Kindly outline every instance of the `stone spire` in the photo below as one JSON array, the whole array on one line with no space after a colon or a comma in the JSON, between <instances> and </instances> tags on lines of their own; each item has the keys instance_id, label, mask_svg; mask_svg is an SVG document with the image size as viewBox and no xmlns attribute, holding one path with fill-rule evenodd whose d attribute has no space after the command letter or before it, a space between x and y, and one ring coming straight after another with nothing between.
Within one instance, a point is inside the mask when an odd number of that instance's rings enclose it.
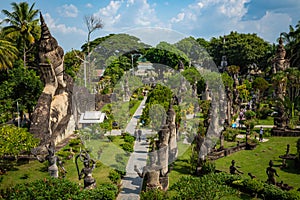
<instances>
[{"instance_id":1,"label":"stone spire","mask_svg":"<svg viewBox=\"0 0 300 200\"><path fill-rule=\"evenodd\" d=\"M41 29L41 38L46 39L50 38L51 37L52 37L50 32L47 26L41 13L40 11L40 15Z\"/></svg>"}]
</instances>

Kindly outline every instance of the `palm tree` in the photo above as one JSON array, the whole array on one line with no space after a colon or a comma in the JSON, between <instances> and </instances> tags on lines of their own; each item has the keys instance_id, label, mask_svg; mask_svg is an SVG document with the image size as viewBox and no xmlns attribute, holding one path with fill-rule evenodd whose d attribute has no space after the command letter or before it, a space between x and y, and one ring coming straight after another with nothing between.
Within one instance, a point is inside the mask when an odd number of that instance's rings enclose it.
<instances>
[{"instance_id":1,"label":"palm tree","mask_svg":"<svg viewBox=\"0 0 300 200\"><path fill-rule=\"evenodd\" d=\"M18 51L16 47L12 45L12 43L8 41L3 39L4 38L0 38L0 71L3 70L7 70L7 69L12 67L13 66L13 62L17 57L16 55Z\"/></svg>"},{"instance_id":2,"label":"palm tree","mask_svg":"<svg viewBox=\"0 0 300 200\"><path fill-rule=\"evenodd\" d=\"M18 46L23 46L22 52L23 56L24 66L26 66L26 57L27 53L31 50L38 36L38 19L34 19L37 17L38 11L33 8L35 4L34 2L30 8L27 2L22 2L18 4L14 2L11 3L13 11L11 12L2 9L2 13L7 17L1 22L5 22L9 25L3 28L3 32L6 37L13 41L16 41Z\"/></svg>"},{"instance_id":3,"label":"palm tree","mask_svg":"<svg viewBox=\"0 0 300 200\"><path fill-rule=\"evenodd\" d=\"M287 44L286 45L290 58L290 60L291 66L296 67L300 65L300 26L300 21L298 21L298 24L294 27L290 25L289 29L289 33L283 32L281 35Z\"/></svg>"}]
</instances>

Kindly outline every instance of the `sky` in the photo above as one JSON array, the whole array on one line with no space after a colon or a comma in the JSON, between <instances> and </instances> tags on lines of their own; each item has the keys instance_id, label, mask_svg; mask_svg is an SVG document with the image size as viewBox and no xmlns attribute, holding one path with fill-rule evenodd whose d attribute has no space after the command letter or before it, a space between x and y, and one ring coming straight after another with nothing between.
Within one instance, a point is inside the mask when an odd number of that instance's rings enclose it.
<instances>
[{"instance_id":1,"label":"sky","mask_svg":"<svg viewBox=\"0 0 300 200\"><path fill-rule=\"evenodd\" d=\"M300 20L300 0L114 0L50 0L52 1L38 0L34 1L28 0L29 5L35 3L35 8L41 11L49 28L52 35L57 39L59 44L65 51L69 51L73 49L80 49L83 44L87 41L87 28L83 17L93 15L101 19L104 27L92 33L91 39L105 36L112 33L137 33L145 35L149 38L162 39L166 34L156 30L166 30L184 36L191 36L195 38L202 38L209 40L213 37L218 37L228 34L232 31L236 31L240 33L256 33L258 36L271 43L275 43L281 32L289 32L289 25L295 26ZM12 11L11 6L11 2L22 2L20 1L0 0L0 8ZM1 12L0 17L1 22L5 17Z\"/></svg>"}]
</instances>

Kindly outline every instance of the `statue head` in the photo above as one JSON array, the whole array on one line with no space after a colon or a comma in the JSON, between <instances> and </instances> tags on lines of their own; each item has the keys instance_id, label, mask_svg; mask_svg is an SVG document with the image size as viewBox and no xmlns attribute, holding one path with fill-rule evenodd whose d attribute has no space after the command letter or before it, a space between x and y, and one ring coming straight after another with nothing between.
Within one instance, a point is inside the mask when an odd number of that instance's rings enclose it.
<instances>
[{"instance_id":1,"label":"statue head","mask_svg":"<svg viewBox=\"0 0 300 200\"><path fill-rule=\"evenodd\" d=\"M271 159L269 162L269 166L272 167L273 165L273 161Z\"/></svg>"}]
</instances>

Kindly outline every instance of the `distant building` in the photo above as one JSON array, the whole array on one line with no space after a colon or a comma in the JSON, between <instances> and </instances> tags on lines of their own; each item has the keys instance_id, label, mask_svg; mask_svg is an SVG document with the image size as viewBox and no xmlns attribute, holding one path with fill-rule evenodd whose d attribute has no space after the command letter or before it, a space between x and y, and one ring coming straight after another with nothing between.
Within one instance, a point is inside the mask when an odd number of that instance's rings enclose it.
<instances>
[{"instance_id":1,"label":"distant building","mask_svg":"<svg viewBox=\"0 0 300 200\"><path fill-rule=\"evenodd\" d=\"M85 112L81 114L79 121L79 126L83 126L79 128L84 128L88 126L93 124L102 123L106 117L105 113L103 113L99 111L85 111Z\"/></svg>"}]
</instances>

